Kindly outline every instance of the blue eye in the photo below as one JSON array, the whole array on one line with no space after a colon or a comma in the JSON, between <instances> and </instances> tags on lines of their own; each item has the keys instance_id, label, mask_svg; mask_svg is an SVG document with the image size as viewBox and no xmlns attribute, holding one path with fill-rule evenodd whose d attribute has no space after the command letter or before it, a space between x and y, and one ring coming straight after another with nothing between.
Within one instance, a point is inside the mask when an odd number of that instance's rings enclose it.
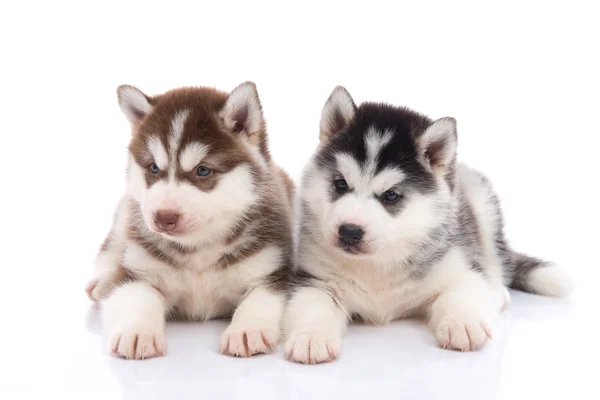
<instances>
[{"instance_id":1,"label":"blue eye","mask_svg":"<svg viewBox=\"0 0 600 400\"><path fill-rule=\"evenodd\" d=\"M392 203L398 200L400 196L395 192L390 190L388 190L383 194L383 198L386 202L391 203Z\"/></svg>"},{"instance_id":2,"label":"blue eye","mask_svg":"<svg viewBox=\"0 0 600 400\"><path fill-rule=\"evenodd\" d=\"M153 174L158 174L159 170L159 168L156 163L153 162L150 166L150 170L152 173Z\"/></svg>"},{"instance_id":3,"label":"blue eye","mask_svg":"<svg viewBox=\"0 0 600 400\"><path fill-rule=\"evenodd\" d=\"M338 179L334 181L334 185L337 192L341 194L342 194L348 191L348 185L345 179Z\"/></svg>"},{"instance_id":4,"label":"blue eye","mask_svg":"<svg viewBox=\"0 0 600 400\"><path fill-rule=\"evenodd\" d=\"M198 176L204 177L210 175L211 171L212 170L204 166L199 166L196 171Z\"/></svg>"}]
</instances>

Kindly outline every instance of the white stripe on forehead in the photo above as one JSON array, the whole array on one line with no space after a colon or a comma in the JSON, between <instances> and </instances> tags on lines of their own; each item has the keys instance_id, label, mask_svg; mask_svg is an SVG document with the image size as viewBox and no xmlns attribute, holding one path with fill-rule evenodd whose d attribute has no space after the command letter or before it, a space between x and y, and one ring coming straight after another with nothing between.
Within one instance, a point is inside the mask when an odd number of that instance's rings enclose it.
<instances>
[{"instance_id":1,"label":"white stripe on forehead","mask_svg":"<svg viewBox=\"0 0 600 400\"><path fill-rule=\"evenodd\" d=\"M362 193L370 196L374 194L378 195L390 189L404 179L405 175L401 170L394 168L386 168L378 173L376 172L379 153L392 138L392 131L387 130L382 133L378 132L374 127L370 127L366 133L364 138L367 157L366 163L362 169L359 163L354 157L347 153L341 153L336 156L336 160L339 171L347 181L350 187L354 189L356 193Z\"/></svg>"},{"instance_id":2,"label":"white stripe on forehead","mask_svg":"<svg viewBox=\"0 0 600 400\"><path fill-rule=\"evenodd\" d=\"M171 122L171 129L169 139L169 157L172 162L170 167L169 174L169 178L172 182L175 177L176 165L175 161L180 140L184 129L185 123L189 115L190 111L189 109L185 109L177 112L174 116Z\"/></svg>"},{"instance_id":3,"label":"white stripe on forehead","mask_svg":"<svg viewBox=\"0 0 600 400\"><path fill-rule=\"evenodd\" d=\"M367 131L365 138L365 145L367 152L367 158L371 168L374 168L379 153L384 146L391 140L392 136L392 132L388 130L382 133L376 130L375 127L370 127Z\"/></svg>"},{"instance_id":4,"label":"white stripe on forehead","mask_svg":"<svg viewBox=\"0 0 600 400\"><path fill-rule=\"evenodd\" d=\"M206 145L196 142L187 145L181 153L180 156L179 163L181 167L184 171L189 171L198 165L207 154L209 149L208 145Z\"/></svg>"},{"instance_id":5,"label":"white stripe on forehead","mask_svg":"<svg viewBox=\"0 0 600 400\"><path fill-rule=\"evenodd\" d=\"M154 161L161 170L167 168L169 160L167 152L159 138L156 136L151 136L147 142L147 147L149 151L152 155Z\"/></svg>"},{"instance_id":6,"label":"white stripe on forehead","mask_svg":"<svg viewBox=\"0 0 600 400\"><path fill-rule=\"evenodd\" d=\"M405 176L403 172L396 168L387 167L378 173L376 173L378 157L382 149L388 144L392 137L393 131L388 129L382 133L378 131L372 125L368 130L365 136L365 145L367 152L367 163L365 172L371 179L369 188L372 193L378 195L384 192L399 183Z\"/></svg>"}]
</instances>

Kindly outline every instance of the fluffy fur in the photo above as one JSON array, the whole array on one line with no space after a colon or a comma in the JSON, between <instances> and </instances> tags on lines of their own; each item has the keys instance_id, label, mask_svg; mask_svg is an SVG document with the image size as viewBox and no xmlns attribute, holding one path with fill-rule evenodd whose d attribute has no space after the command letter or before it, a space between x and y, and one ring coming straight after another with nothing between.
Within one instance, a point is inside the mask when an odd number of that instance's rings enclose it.
<instances>
[{"instance_id":1,"label":"fluffy fur","mask_svg":"<svg viewBox=\"0 0 600 400\"><path fill-rule=\"evenodd\" d=\"M320 127L321 144L304 171L300 193L300 226L295 285L284 321L286 336L285 351L289 359L306 364L332 360L339 355L346 325L353 318L380 325L399 318L420 315L427 319L441 346L465 351L479 349L491 335L490 321L509 300L507 286L539 294L563 296L570 292L570 282L556 266L511 250L504 237L502 215L498 199L489 181L480 173L456 161L456 151L458 142L455 119L443 118L436 121L406 108L368 102L357 108L349 93L338 86L324 106Z\"/></svg>"},{"instance_id":2,"label":"fluffy fur","mask_svg":"<svg viewBox=\"0 0 600 400\"><path fill-rule=\"evenodd\" d=\"M167 319L181 318L199 320L232 316L232 321L222 337L221 352L237 356L248 356L269 351L278 343L285 296L277 283L290 267L292 260L291 204L293 185L285 173L272 163L268 150L265 124L255 84L248 82L239 86L228 95L211 88L179 88L151 98L132 86L118 87L118 98L121 109L132 125L127 174L127 189L117 208L113 226L97 257L95 276L86 288L91 299L100 302L112 352L130 360L164 355L166 349L164 326Z\"/></svg>"}]
</instances>

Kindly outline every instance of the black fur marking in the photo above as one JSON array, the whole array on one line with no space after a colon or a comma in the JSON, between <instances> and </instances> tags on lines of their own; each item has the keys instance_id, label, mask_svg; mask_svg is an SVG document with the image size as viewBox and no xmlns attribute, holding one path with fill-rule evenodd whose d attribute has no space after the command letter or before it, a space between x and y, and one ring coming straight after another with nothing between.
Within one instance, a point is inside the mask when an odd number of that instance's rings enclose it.
<instances>
[{"instance_id":1,"label":"black fur marking","mask_svg":"<svg viewBox=\"0 0 600 400\"><path fill-rule=\"evenodd\" d=\"M291 293L291 289L297 287L309 287L314 286L313 282L318 279L302 268L292 268L291 265L282 265L281 267L269 274L266 278L266 284L269 289L280 292L284 292L289 295Z\"/></svg>"},{"instance_id":2,"label":"black fur marking","mask_svg":"<svg viewBox=\"0 0 600 400\"><path fill-rule=\"evenodd\" d=\"M433 265L447 254L452 245L452 239L455 225L450 218L447 221L431 231L426 240L416 246L411 255L401 263L402 267L410 271L410 277L414 279L422 279L428 274Z\"/></svg>"},{"instance_id":3,"label":"black fur marking","mask_svg":"<svg viewBox=\"0 0 600 400\"><path fill-rule=\"evenodd\" d=\"M512 281L509 286L513 289L524 291L526 292L535 293L533 289L529 284L529 275L534 269L546 267L549 263L535 257L530 256L517 252L513 252L512 256L513 274Z\"/></svg>"},{"instance_id":4,"label":"black fur marking","mask_svg":"<svg viewBox=\"0 0 600 400\"><path fill-rule=\"evenodd\" d=\"M454 237L454 242L463 248L463 250L469 254L469 261L471 269L486 276L484 265L486 261L485 256L482 251L484 244L482 240L478 221L471 206L460 190L458 194L460 201L460 206L458 212L458 218L457 223L459 228Z\"/></svg>"},{"instance_id":5,"label":"black fur marking","mask_svg":"<svg viewBox=\"0 0 600 400\"><path fill-rule=\"evenodd\" d=\"M424 159L420 153L417 140L431 123L430 119L425 116L405 108L376 103L364 103L357 109L354 119L340 131L336 133L316 156L315 160L318 167L323 170L329 171L332 181L338 176L336 156L340 154L347 154L357 161L361 168L365 168L368 161L365 138L369 131L374 128L379 133L391 132L392 136L389 142L380 150L376 160L375 174L387 168L400 169L407 176L401 185L419 193L430 193L436 189L436 181L431 171L423 164ZM338 200L341 196L333 190L330 192L332 201Z\"/></svg>"},{"instance_id":6,"label":"black fur marking","mask_svg":"<svg viewBox=\"0 0 600 400\"><path fill-rule=\"evenodd\" d=\"M471 260L470 263L470 268L475 271L479 273L484 274L485 271L483 267L479 261L475 260Z\"/></svg>"},{"instance_id":7,"label":"black fur marking","mask_svg":"<svg viewBox=\"0 0 600 400\"><path fill-rule=\"evenodd\" d=\"M326 170L330 170L334 175L337 171L335 169L337 165L336 156L339 154L347 154L353 157L361 166L364 165L367 159L367 152L363 136L363 132L354 132L351 124L343 129L332 137L325 147L317 155L316 162L319 168Z\"/></svg>"}]
</instances>

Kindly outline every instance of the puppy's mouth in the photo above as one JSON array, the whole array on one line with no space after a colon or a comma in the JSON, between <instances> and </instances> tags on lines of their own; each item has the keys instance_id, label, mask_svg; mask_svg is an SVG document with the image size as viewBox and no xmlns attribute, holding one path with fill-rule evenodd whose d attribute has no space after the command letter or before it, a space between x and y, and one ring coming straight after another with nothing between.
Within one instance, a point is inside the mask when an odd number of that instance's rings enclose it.
<instances>
[{"instance_id":1,"label":"puppy's mouth","mask_svg":"<svg viewBox=\"0 0 600 400\"><path fill-rule=\"evenodd\" d=\"M370 253L366 247L363 243L359 243L355 245L350 245L343 243L336 239L335 247L339 249L348 255L352 256L356 256L367 255Z\"/></svg>"},{"instance_id":2,"label":"puppy's mouth","mask_svg":"<svg viewBox=\"0 0 600 400\"><path fill-rule=\"evenodd\" d=\"M176 238L185 236L190 234L193 230L188 226L178 226L173 229L168 229L159 226L155 223L149 224L150 230L163 236L167 238Z\"/></svg>"},{"instance_id":3,"label":"puppy's mouth","mask_svg":"<svg viewBox=\"0 0 600 400\"><path fill-rule=\"evenodd\" d=\"M363 252L358 248L354 246L348 246L340 245L339 247L346 253L348 254L355 255L363 254Z\"/></svg>"},{"instance_id":4,"label":"puppy's mouth","mask_svg":"<svg viewBox=\"0 0 600 400\"><path fill-rule=\"evenodd\" d=\"M184 236L189 233L187 231L183 231L177 230L179 231L155 231L166 237L180 237Z\"/></svg>"},{"instance_id":5,"label":"puppy's mouth","mask_svg":"<svg viewBox=\"0 0 600 400\"><path fill-rule=\"evenodd\" d=\"M179 230L164 230L159 228L155 226L154 226L150 229L155 233L157 233L168 238L171 237L178 237L185 236L189 232L178 229Z\"/></svg>"}]
</instances>

